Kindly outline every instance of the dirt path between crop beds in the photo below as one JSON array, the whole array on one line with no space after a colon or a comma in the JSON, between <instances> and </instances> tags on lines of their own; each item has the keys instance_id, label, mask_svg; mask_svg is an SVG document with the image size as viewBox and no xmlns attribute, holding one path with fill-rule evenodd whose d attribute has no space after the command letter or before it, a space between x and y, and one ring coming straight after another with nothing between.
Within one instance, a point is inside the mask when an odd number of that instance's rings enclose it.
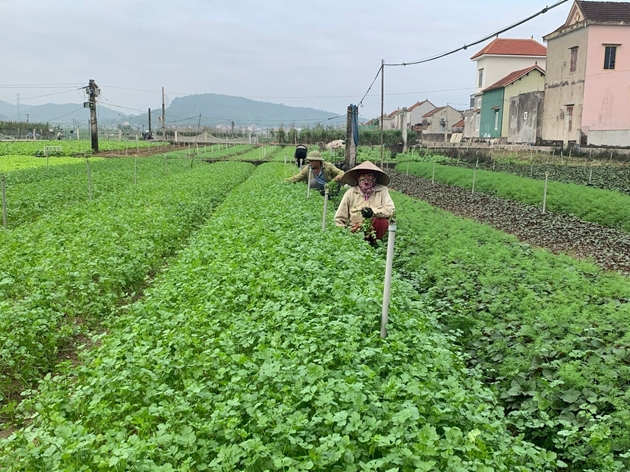
<instances>
[{"instance_id":1,"label":"dirt path between crop beds","mask_svg":"<svg viewBox=\"0 0 630 472\"><path fill-rule=\"evenodd\" d=\"M572 216L549 212L542 214L540 208L522 203L498 198L487 194L479 193L472 194L471 190L438 183L433 184L429 180L388 169L391 180L390 188L425 201L434 206L448 211L456 215L473 219L515 236L521 241L547 249L554 253L563 253L581 259L590 259L605 270L620 271L626 275L630 275L630 234L622 231L587 222Z\"/></svg>"}]
</instances>

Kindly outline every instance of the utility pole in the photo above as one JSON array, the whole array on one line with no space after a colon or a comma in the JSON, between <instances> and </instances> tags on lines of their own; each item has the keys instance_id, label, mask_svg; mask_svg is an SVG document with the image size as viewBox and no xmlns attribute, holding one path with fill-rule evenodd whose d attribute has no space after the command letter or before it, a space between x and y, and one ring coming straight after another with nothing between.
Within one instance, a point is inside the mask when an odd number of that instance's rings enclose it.
<instances>
[{"instance_id":1,"label":"utility pole","mask_svg":"<svg viewBox=\"0 0 630 472\"><path fill-rule=\"evenodd\" d=\"M162 124L163 138L166 143L166 133L165 114L165 104L164 91L164 87L162 87Z\"/></svg>"},{"instance_id":2,"label":"utility pole","mask_svg":"<svg viewBox=\"0 0 630 472\"><path fill-rule=\"evenodd\" d=\"M354 142L353 129L353 119L354 105L349 105L347 109L347 114L345 154L345 159L343 168L347 171L356 166L356 147Z\"/></svg>"},{"instance_id":3,"label":"utility pole","mask_svg":"<svg viewBox=\"0 0 630 472\"><path fill-rule=\"evenodd\" d=\"M19 122L21 117L20 116L20 95L21 94L17 93L17 121Z\"/></svg>"},{"instance_id":4,"label":"utility pole","mask_svg":"<svg viewBox=\"0 0 630 472\"><path fill-rule=\"evenodd\" d=\"M27 113L26 116L27 119L26 120L27 123L29 123L29 115L31 114Z\"/></svg>"},{"instance_id":5,"label":"utility pole","mask_svg":"<svg viewBox=\"0 0 630 472\"><path fill-rule=\"evenodd\" d=\"M384 60L382 60L381 71L381 106L380 129L380 136L381 158L381 168L383 167L384 155L384 129L383 125L384 117L384 75L385 65Z\"/></svg>"},{"instance_id":6,"label":"utility pole","mask_svg":"<svg viewBox=\"0 0 630 472\"><path fill-rule=\"evenodd\" d=\"M90 78L89 83L86 89L88 96L88 102L84 102L84 107L90 108L90 119L91 141L91 145L93 152L98 152L98 129L97 122L96 103L96 99L100 94L100 90L94 80Z\"/></svg>"},{"instance_id":7,"label":"utility pole","mask_svg":"<svg viewBox=\"0 0 630 472\"><path fill-rule=\"evenodd\" d=\"M148 132L150 136L152 131L151 126L151 110L152 109L148 108Z\"/></svg>"}]
</instances>

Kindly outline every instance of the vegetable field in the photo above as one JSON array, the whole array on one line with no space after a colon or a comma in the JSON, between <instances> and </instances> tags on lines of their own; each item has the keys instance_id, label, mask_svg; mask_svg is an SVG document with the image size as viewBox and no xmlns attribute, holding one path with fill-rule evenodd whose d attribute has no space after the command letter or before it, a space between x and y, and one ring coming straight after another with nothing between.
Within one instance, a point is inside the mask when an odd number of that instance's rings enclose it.
<instances>
[{"instance_id":1,"label":"vegetable field","mask_svg":"<svg viewBox=\"0 0 630 472\"><path fill-rule=\"evenodd\" d=\"M458 217L394 190L398 226L387 339L379 338L386 246L372 247L361 238L333 225L334 202L328 203L326 231L322 231L323 198L315 191L307 199L304 185L283 183L284 178L296 172L291 148L243 148L185 150L144 158L90 159L91 194L87 186L87 163L7 172L10 225L0 232L0 392L2 396L0 466L9 471L103 470L174 471L231 470L412 471L626 471L630 466L629 337L630 283L626 277L564 255L553 255L479 223Z\"/></svg>"}]
</instances>

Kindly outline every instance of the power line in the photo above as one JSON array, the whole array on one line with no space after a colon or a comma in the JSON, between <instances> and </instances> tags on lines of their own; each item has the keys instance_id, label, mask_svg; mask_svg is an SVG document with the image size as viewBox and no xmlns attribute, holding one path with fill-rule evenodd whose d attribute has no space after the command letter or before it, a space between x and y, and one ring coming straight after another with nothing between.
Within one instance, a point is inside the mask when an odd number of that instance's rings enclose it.
<instances>
[{"instance_id":1,"label":"power line","mask_svg":"<svg viewBox=\"0 0 630 472\"><path fill-rule=\"evenodd\" d=\"M510 30L527 22L568 1L569 0L560 0L551 6L547 6L540 11L511 25L471 43L456 49L420 60L400 63L385 63L380 66L374 79L359 104L362 104L363 100L367 97L376 80L380 74L382 74L384 66L403 66L420 64L436 60L453 54L462 50L465 50L472 46L476 45ZM413 92L407 94L418 93L432 93L462 90L469 90L473 89L469 87L464 89L455 89L427 92ZM403 95L408 93L396 93L394 94L384 94L387 95Z\"/></svg>"},{"instance_id":2,"label":"power line","mask_svg":"<svg viewBox=\"0 0 630 472\"><path fill-rule=\"evenodd\" d=\"M469 44L465 44L465 45L456 49L427 58L408 62L384 64L386 66L404 66L420 64L436 60L453 54L462 50L465 50L472 46L474 46L506 32L531 20L562 4L566 3L569 0L560 0L551 6L547 6L540 11L507 27L501 29L480 39Z\"/></svg>"},{"instance_id":3,"label":"power line","mask_svg":"<svg viewBox=\"0 0 630 472\"><path fill-rule=\"evenodd\" d=\"M363 101L368 95L373 86L377 79L379 77L383 70L383 65L380 66L382 67L379 67L378 71L371 84L365 94L361 99L357 106L362 106Z\"/></svg>"}]
</instances>

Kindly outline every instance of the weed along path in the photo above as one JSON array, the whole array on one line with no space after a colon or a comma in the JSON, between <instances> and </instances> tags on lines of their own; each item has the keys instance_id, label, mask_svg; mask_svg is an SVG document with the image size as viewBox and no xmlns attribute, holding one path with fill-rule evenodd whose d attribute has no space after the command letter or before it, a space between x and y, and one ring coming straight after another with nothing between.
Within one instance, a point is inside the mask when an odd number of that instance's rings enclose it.
<instances>
[{"instance_id":1,"label":"weed along path","mask_svg":"<svg viewBox=\"0 0 630 472\"><path fill-rule=\"evenodd\" d=\"M587 222L570 215L550 212L543 213L538 207L481 193L474 193L469 189L451 186L397 171L389 170L392 179L391 188L425 201L432 205L458 215L485 223L515 236L524 242L544 248L556 253L563 253L581 259L590 259L603 269L621 272L626 275L630 275L630 233Z\"/></svg>"}]
</instances>

